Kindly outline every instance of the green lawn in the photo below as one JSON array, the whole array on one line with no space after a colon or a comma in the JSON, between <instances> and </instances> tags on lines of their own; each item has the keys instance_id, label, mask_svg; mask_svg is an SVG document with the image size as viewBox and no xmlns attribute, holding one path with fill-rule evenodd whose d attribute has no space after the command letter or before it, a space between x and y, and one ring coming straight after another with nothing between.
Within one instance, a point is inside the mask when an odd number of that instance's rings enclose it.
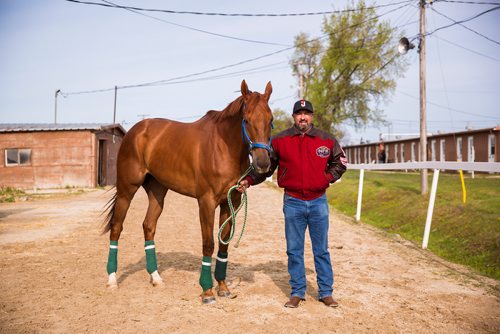
<instances>
[{"instance_id":1,"label":"green lawn","mask_svg":"<svg viewBox=\"0 0 500 334\"><path fill-rule=\"evenodd\" d=\"M465 180L467 195L466 203L462 203L462 191L459 173L448 174L440 173L428 249L444 259L469 266L482 274L500 280L500 178L494 175L476 174L474 179L465 172ZM424 196L420 194L420 173L402 173L365 171L361 217L361 221L382 229L390 233L396 233L409 240L421 245L426 218L432 178L432 172L429 173L429 194ZM358 170L349 170L342 176L342 181L330 187L328 193L329 202L337 209L350 216L355 216L356 210L359 175Z\"/></svg>"}]
</instances>

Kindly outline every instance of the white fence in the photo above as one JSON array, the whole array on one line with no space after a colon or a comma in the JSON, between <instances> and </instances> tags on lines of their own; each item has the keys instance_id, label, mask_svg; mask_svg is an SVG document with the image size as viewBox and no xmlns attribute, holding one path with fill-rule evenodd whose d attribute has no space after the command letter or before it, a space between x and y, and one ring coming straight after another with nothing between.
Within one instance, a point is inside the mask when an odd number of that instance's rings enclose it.
<instances>
[{"instance_id":1,"label":"white fence","mask_svg":"<svg viewBox=\"0 0 500 334\"><path fill-rule=\"evenodd\" d=\"M500 173L500 163L492 162L410 162L406 163L394 163L372 164L349 164L348 169L360 170L357 207L356 216L356 220L359 221L361 217L362 194L363 188L364 170L408 170L433 169L434 171L425 227L422 245L422 248L427 248L432 220L435 198L438 184L439 172L441 170L454 170L475 171L495 173Z\"/></svg>"}]
</instances>

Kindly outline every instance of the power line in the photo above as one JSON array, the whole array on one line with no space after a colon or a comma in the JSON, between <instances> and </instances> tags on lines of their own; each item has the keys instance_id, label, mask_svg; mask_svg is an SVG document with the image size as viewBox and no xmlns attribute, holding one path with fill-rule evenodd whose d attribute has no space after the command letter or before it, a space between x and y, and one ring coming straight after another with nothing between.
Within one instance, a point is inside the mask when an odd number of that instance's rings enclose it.
<instances>
[{"instance_id":1,"label":"power line","mask_svg":"<svg viewBox=\"0 0 500 334\"><path fill-rule=\"evenodd\" d=\"M180 80L201 75L218 71L234 67L255 61L279 54L295 48L296 46L291 46L259 56L234 63L203 71L167 79L143 83L131 85L118 86L118 89L138 88L139 87L153 86L165 84L176 80ZM383 16L396 11L409 5L407 0L403 2L406 4L390 10L384 13L365 20L365 21L349 26L342 30L334 33L339 33L358 26L370 21L375 20ZM61 93L65 97L73 95L108 92L114 90L115 88L110 88L84 91ZM329 36L328 33L318 37L307 41L297 46L303 46L314 41L321 40ZM75 0L65 0L68 1L77 1ZM385 63L384 67L388 65ZM377 72L381 70L380 68Z\"/></svg>"},{"instance_id":2,"label":"power line","mask_svg":"<svg viewBox=\"0 0 500 334\"><path fill-rule=\"evenodd\" d=\"M140 11L158 12L172 14L187 14L194 15L217 16L264 17L275 17L298 16L304 16L323 15L344 13L357 11L360 9L351 9L332 11L311 12L297 13L264 13L260 14L252 13L222 13L208 12L186 11L178 11L163 9L157 9L126 6L118 5L110 3L99 3L86 1L72 0L64 0L66 1L80 4L91 5L95 5L104 7L117 8ZM407 0L399 2L367 7L364 9L374 9L398 5L400 4L413 2L415 0Z\"/></svg>"},{"instance_id":3,"label":"power line","mask_svg":"<svg viewBox=\"0 0 500 334\"><path fill-rule=\"evenodd\" d=\"M467 22L477 18L483 15L496 10L500 9L500 6L496 6L498 7L494 7L473 16L473 17L459 21L455 21L452 23L448 25L442 26L438 28L437 28L431 32L425 34L425 36L429 36L443 29L451 27L455 25Z\"/></svg>"},{"instance_id":4,"label":"power line","mask_svg":"<svg viewBox=\"0 0 500 334\"><path fill-rule=\"evenodd\" d=\"M187 82L203 81L211 79L216 79L234 76L236 74L240 75L243 74L249 74L258 73L255 71L260 70L281 64L285 63L287 62L282 61L276 63L260 66L236 72L232 72L223 74L217 76L207 77L191 80L182 80L191 77L209 73L215 71L216 69L183 76L174 77L169 79L146 83L133 85L118 86L118 89L122 89L144 87L149 87L163 85L186 83ZM61 95L65 97L72 95L88 94L93 93L99 93L108 92L113 90L116 88L108 88L104 89L101 89L85 91L71 92L61 92ZM281 69L282 67L277 68Z\"/></svg>"},{"instance_id":5,"label":"power line","mask_svg":"<svg viewBox=\"0 0 500 334\"><path fill-rule=\"evenodd\" d=\"M482 2L468 1L450 0L438 0L435 2L439 2L458 3L465 4L484 5L500 5L500 3L496 2Z\"/></svg>"},{"instance_id":6,"label":"power line","mask_svg":"<svg viewBox=\"0 0 500 334\"><path fill-rule=\"evenodd\" d=\"M438 14L457 24L470 31L492 42L496 44L500 45L500 42L499 42L488 37L466 26L461 23L456 21L453 19L442 13L441 13L432 7L431 8L432 10Z\"/></svg>"},{"instance_id":7,"label":"power line","mask_svg":"<svg viewBox=\"0 0 500 334\"><path fill-rule=\"evenodd\" d=\"M500 117L495 117L482 115L473 113L467 112L460 110L452 108L435 103L431 102L428 100L427 99L427 104L429 104L438 107L454 111L460 113L474 116L486 118L491 119L500 119ZM400 91L398 92L409 97L416 99L420 99L419 98L407 93Z\"/></svg>"},{"instance_id":8,"label":"power line","mask_svg":"<svg viewBox=\"0 0 500 334\"><path fill-rule=\"evenodd\" d=\"M278 43L269 42L253 40L221 34L208 31L176 23L172 22L146 14L145 14L133 9L119 6L109 1L103 0L105 2L112 5L117 8L122 8L136 14L144 16L158 21L172 25L191 30L211 35L230 39L253 43L270 45L281 46L290 46L290 45ZM66 0L69 1L74 1L72 0Z\"/></svg>"},{"instance_id":9,"label":"power line","mask_svg":"<svg viewBox=\"0 0 500 334\"><path fill-rule=\"evenodd\" d=\"M430 37L436 38L443 41L455 46L463 49L473 53L480 56L490 59L495 61L500 62L500 59L492 57L471 49L467 48L456 43L448 40L442 37L436 36L438 35L434 35Z\"/></svg>"}]
</instances>

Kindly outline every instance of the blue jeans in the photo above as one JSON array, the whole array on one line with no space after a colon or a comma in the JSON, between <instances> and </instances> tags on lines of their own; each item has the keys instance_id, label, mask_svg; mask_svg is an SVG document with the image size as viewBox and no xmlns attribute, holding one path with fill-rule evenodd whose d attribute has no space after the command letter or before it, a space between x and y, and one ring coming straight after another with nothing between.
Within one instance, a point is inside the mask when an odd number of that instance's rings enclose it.
<instances>
[{"instance_id":1,"label":"blue jeans","mask_svg":"<svg viewBox=\"0 0 500 334\"><path fill-rule=\"evenodd\" d=\"M285 193L283 210L285 218L285 231L287 244L288 266L288 271L290 275L291 296L297 296L301 298L305 298L306 286L306 280L304 260L304 249L305 231L308 227L311 241L317 278L318 290L318 297L321 298L332 295L334 279L328 247L329 209L325 194L316 199L308 201L298 199L290 196Z\"/></svg>"}]
</instances>

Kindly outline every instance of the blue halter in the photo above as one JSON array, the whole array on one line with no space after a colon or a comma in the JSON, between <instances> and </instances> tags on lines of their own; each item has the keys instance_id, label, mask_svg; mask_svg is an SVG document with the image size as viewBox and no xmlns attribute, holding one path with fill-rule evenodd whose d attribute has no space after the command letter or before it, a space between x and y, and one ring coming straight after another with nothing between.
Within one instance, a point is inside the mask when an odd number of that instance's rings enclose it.
<instances>
[{"instance_id":1,"label":"blue halter","mask_svg":"<svg viewBox=\"0 0 500 334\"><path fill-rule=\"evenodd\" d=\"M266 149L270 154L271 148L271 142L272 140L270 139L268 144L264 143L257 142L253 142L249 137L245 126L244 119L242 119L242 136L249 144L249 151L250 151L255 148L259 148ZM273 128L273 124L271 124L272 129Z\"/></svg>"}]
</instances>

